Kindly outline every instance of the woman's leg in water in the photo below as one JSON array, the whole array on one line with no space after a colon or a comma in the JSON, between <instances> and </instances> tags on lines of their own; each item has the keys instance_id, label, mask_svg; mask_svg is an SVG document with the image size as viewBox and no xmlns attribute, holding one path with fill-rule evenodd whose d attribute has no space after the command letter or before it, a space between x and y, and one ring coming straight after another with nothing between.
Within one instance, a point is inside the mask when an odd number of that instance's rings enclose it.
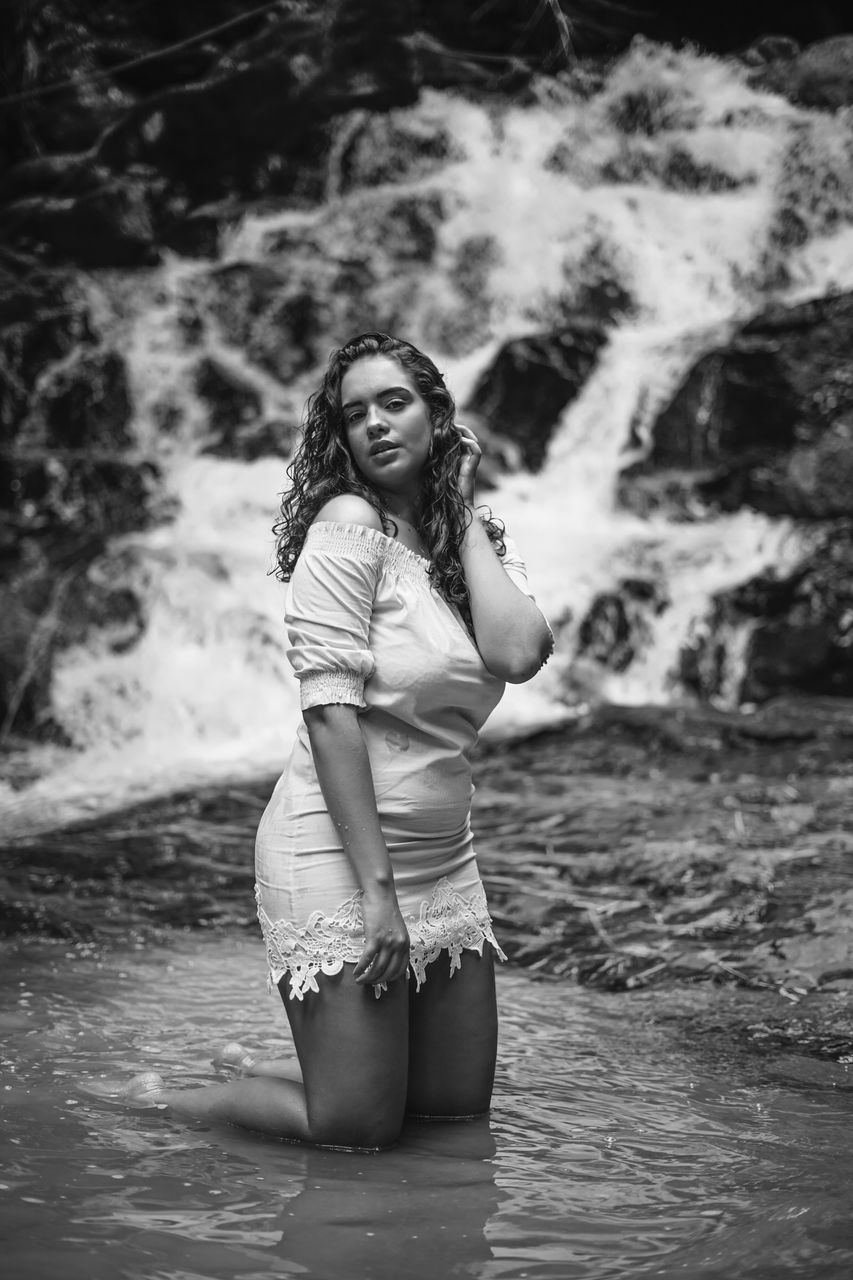
<instances>
[{"instance_id":1,"label":"woman's leg in water","mask_svg":"<svg viewBox=\"0 0 853 1280\"><path fill-rule=\"evenodd\" d=\"M467 1118L487 1112L490 1105L497 1054L497 1016L493 952L487 943L482 957L475 951L463 951L460 968L450 975L447 952L443 952L427 969L425 981L417 993L411 982L410 1002L408 1114L413 1117L441 1119Z\"/></svg>"},{"instance_id":2,"label":"woman's leg in water","mask_svg":"<svg viewBox=\"0 0 853 1280\"><path fill-rule=\"evenodd\" d=\"M319 992L308 992L301 1002L283 996L304 1082L273 1076L250 1076L198 1089L160 1089L151 1098L181 1114L245 1127L274 1137L328 1146L375 1148L391 1145L399 1135L405 1111L408 1059L408 981L404 978L391 983L377 1000L372 987L354 983L352 964L336 975L318 975Z\"/></svg>"}]
</instances>

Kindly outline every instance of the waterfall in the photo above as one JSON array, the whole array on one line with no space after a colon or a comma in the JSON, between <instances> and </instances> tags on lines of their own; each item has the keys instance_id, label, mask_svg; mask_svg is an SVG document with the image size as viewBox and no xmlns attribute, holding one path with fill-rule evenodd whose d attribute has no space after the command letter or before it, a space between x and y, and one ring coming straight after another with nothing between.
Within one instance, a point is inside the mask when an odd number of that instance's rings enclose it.
<instances>
[{"instance_id":1,"label":"waterfall","mask_svg":"<svg viewBox=\"0 0 853 1280\"><path fill-rule=\"evenodd\" d=\"M564 324L604 291L617 300L607 345L581 394L562 416L539 474L508 474L485 497L520 545L540 604L555 624L559 651L531 684L511 690L491 724L497 735L559 720L593 697L640 704L679 699L678 654L704 617L711 595L765 568L792 564L802 547L791 523L748 512L683 520L657 513L645 519L616 505L619 470L644 451L654 419L696 360L771 299L796 300L853 285L853 230L812 213L806 244L787 254L785 285L779 283L773 228L781 200L810 178L792 171L792 138L820 165L832 165L845 124L748 86L745 69L733 62L639 42L605 76L547 82L525 103L477 103L451 92L428 91L415 108L372 119L359 114L341 122L324 205L307 210L251 209L223 236L217 261L170 259L150 273L101 273L88 281L101 330L125 358L135 405L133 428L141 456L155 456L165 471L173 519L121 540L109 552L144 601L148 629L134 649L114 654L95 641L64 653L54 680L55 713L77 748L28 793L33 805L99 790L114 800L204 777L277 768L286 756L298 713L294 683L284 656L283 589L272 576L272 525L285 479L286 451L329 349L360 329L391 326L434 355L461 405L504 341ZM619 673L577 658L579 627L592 601L627 577L649 583L659 607L648 611L635 659ZM282 448L247 462L206 452L218 429L198 381L201 361L213 361ZM251 312L240 289L263 288L265 270L288 306L298 293L322 332L309 360L275 332L275 308Z\"/></svg>"}]
</instances>

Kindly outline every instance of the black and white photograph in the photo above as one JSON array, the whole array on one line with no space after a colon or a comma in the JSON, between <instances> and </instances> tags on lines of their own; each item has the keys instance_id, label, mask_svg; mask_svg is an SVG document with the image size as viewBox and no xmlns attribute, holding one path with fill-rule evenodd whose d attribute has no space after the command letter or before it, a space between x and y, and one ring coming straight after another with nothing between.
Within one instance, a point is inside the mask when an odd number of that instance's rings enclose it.
<instances>
[{"instance_id":1,"label":"black and white photograph","mask_svg":"<svg viewBox=\"0 0 853 1280\"><path fill-rule=\"evenodd\" d=\"M839 0L689 4L664 0L0 0L0 1246L7 1280L850 1280L853 1258L853 10Z\"/></svg>"}]
</instances>

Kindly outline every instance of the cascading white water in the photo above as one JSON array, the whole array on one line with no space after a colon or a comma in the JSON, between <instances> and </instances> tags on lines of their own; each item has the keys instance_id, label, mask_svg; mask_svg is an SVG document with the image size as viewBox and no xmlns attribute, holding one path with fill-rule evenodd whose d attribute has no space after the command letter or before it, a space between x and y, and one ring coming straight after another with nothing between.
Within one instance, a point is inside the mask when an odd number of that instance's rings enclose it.
<instances>
[{"instance_id":1,"label":"cascading white water","mask_svg":"<svg viewBox=\"0 0 853 1280\"><path fill-rule=\"evenodd\" d=\"M559 653L531 684L511 691L492 723L497 734L560 717L583 696L657 703L679 695L673 676L679 653L714 592L797 556L798 537L788 524L747 512L683 523L616 510L616 475L694 361L773 296L794 300L853 285L853 231L810 206L812 238L788 260L786 294L771 295L774 223L781 198L797 201L797 183L851 162L838 138L850 127L846 117L823 118L747 86L744 69L724 61L638 42L599 86L543 85L537 103L482 106L450 93L426 93L417 107L390 117L398 136L449 138L448 159L419 169L402 154L381 182L342 179L343 154L361 119L342 122L325 205L310 212L250 212L225 239L217 263L173 261L142 278L110 274L91 282L105 330L127 359L135 401L134 427L141 451L162 461L178 511L176 520L122 542L148 613L148 629L136 648L119 655L91 646L67 652L55 676L56 714L82 751L29 791L33 802L91 792L94 779L109 798L220 772L277 766L296 726L297 701L283 650L282 589L271 576L271 526L285 477L282 458L243 462L204 455L210 416L195 387L199 358L212 355L254 392L264 418L293 426L320 365L285 386L226 337L206 298L206 285L223 264L282 264L281 242L331 316L327 349L349 336L355 318L380 328L404 313L405 335L434 354L461 404L503 340L560 325L595 284L611 279L632 299L587 384L558 427L541 473L508 475L487 499L523 549L540 602L559 627ZM650 624L650 641L622 674L571 666L578 624L595 595L631 575L653 580L670 603ZM397 261L382 220L390 202L403 196L440 202L433 262ZM343 248L371 266L373 285L355 302L324 294L330 264ZM664 177L679 168L706 174L701 192ZM805 176L790 172L793 134L812 167ZM185 330L188 303L196 316L191 339ZM302 266L292 253L302 236L306 245Z\"/></svg>"}]
</instances>

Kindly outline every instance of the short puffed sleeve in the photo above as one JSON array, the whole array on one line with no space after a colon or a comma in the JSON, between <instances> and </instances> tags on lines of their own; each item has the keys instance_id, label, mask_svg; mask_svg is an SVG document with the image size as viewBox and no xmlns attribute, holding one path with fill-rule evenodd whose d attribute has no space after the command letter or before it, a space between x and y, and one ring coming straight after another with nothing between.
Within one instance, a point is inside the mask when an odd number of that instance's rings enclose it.
<instances>
[{"instance_id":1,"label":"short puffed sleeve","mask_svg":"<svg viewBox=\"0 0 853 1280\"><path fill-rule=\"evenodd\" d=\"M505 533L501 536L505 547L505 555L500 559L505 570L512 581L522 592L532 599L535 599L532 591L528 582L526 566L518 551L516 544L510 536Z\"/></svg>"},{"instance_id":2,"label":"short puffed sleeve","mask_svg":"<svg viewBox=\"0 0 853 1280\"><path fill-rule=\"evenodd\" d=\"M365 708L364 684L375 668L368 642L370 623L383 555L382 538L365 525L319 522L311 526L291 577L287 594L285 618L290 645L288 657L300 684L301 709L333 703L345 703Z\"/></svg>"}]
</instances>

